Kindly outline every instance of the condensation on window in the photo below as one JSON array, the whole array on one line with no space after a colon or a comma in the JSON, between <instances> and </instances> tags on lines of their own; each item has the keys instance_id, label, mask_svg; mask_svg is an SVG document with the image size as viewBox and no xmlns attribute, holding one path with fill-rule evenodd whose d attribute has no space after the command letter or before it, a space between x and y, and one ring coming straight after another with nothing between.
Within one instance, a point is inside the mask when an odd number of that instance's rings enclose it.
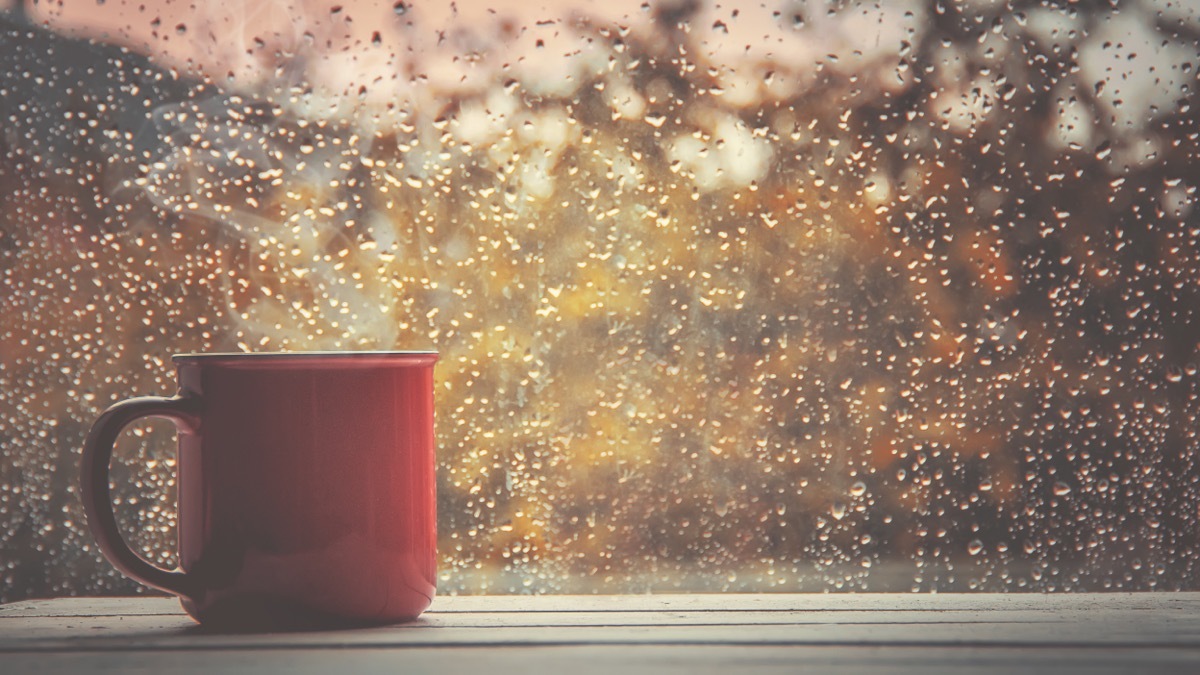
<instances>
[{"instance_id":1,"label":"condensation on window","mask_svg":"<svg viewBox=\"0 0 1200 675\"><path fill-rule=\"evenodd\" d=\"M1197 104L1200 13L1188 0L1059 3L1021 0L729 1L477 2L265 0L257 3L144 1L14 2L0 18L0 599L140 591L104 564L85 526L76 487L81 439L100 410L125 396L174 391L173 352L435 348L441 593L1137 590L1197 588L1200 305L1200 108ZM113 469L114 495L126 534L157 564L174 564L174 435L168 424L138 425L121 439Z\"/></svg>"}]
</instances>

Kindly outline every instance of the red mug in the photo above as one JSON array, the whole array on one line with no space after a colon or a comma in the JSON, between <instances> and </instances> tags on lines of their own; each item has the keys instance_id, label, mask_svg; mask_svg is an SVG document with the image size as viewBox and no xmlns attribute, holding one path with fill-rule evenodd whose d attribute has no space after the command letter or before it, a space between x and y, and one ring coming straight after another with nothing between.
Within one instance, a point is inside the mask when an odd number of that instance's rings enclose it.
<instances>
[{"instance_id":1,"label":"red mug","mask_svg":"<svg viewBox=\"0 0 1200 675\"><path fill-rule=\"evenodd\" d=\"M201 623L383 623L413 619L428 607L435 593L436 515L433 410L433 352L314 352L265 354L191 354L174 356L180 386L176 397L139 397L115 404L97 419L83 447L82 496L87 520L102 552L117 569L137 581L179 596L186 611ZM151 565L129 548L118 531L110 496L108 468L115 440L125 426L142 416L172 419L178 430L178 522L179 570L170 571Z\"/></svg>"}]
</instances>

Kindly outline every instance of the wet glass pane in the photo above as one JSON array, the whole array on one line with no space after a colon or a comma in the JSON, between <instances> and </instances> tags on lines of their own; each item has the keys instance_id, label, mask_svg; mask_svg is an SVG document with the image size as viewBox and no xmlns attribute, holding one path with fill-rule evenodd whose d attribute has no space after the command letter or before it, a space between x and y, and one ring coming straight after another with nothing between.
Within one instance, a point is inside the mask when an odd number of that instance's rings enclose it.
<instances>
[{"instance_id":1,"label":"wet glass pane","mask_svg":"<svg viewBox=\"0 0 1200 675\"><path fill-rule=\"evenodd\" d=\"M1200 13L1188 0L1127 3L975 0L818 1L392 2L295 0L213 3L96 1L7 3L0 20L0 599L139 591L101 560L83 521L76 485L80 445L90 423L108 404L133 395L174 391L173 352L436 348L441 354L437 383L440 592L1135 590L1197 588L1198 312L1200 308L1200 121L1197 101ZM174 561L174 433L157 422L124 435L112 473L127 535L163 566Z\"/></svg>"}]
</instances>

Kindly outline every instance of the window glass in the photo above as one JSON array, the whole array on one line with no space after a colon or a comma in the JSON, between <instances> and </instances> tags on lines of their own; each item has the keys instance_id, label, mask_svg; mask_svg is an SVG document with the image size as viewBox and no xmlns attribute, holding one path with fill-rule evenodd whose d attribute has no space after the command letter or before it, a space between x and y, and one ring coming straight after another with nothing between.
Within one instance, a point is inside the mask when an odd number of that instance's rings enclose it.
<instances>
[{"instance_id":1,"label":"window glass","mask_svg":"<svg viewBox=\"0 0 1200 675\"><path fill-rule=\"evenodd\" d=\"M1200 12L1187 0L1126 3L974 0L496 2L266 0L250 3L99 2L8 2L0 29L0 599L138 591L102 561L84 525L76 487L81 440L100 410L129 395L173 392L172 352L436 348L441 354L437 377L440 591L470 593L733 591L1023 591L1196 588L1200 242L1197 77ZM124 530L154 561L170 566L174 553L174 438L169 425L149 423L123 436L112 476Z\"/></svg>"}]
</instances>

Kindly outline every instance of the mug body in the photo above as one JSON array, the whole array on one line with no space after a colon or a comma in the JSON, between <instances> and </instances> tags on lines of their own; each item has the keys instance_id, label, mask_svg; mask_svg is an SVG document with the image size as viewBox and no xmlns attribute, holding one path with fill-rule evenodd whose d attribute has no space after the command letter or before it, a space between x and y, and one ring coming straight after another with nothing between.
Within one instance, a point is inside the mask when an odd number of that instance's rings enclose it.
<instances>
[{"instance_id":1,"label":"mug body","mask_svg":"<svg viewBox=\"0 0 1200 675\"><path fill-rule=\"evenodd\" d=\"M262 616L384 622L416 618L430 603L435 593L436 521L433 391L434 353L415 352L186 355L175 357L182 396L195 395L201 403L197 429L181 431L178 469L180 565L194 589L182 601L187 612L202 622Z\"/></svg>"}]
</instances>

